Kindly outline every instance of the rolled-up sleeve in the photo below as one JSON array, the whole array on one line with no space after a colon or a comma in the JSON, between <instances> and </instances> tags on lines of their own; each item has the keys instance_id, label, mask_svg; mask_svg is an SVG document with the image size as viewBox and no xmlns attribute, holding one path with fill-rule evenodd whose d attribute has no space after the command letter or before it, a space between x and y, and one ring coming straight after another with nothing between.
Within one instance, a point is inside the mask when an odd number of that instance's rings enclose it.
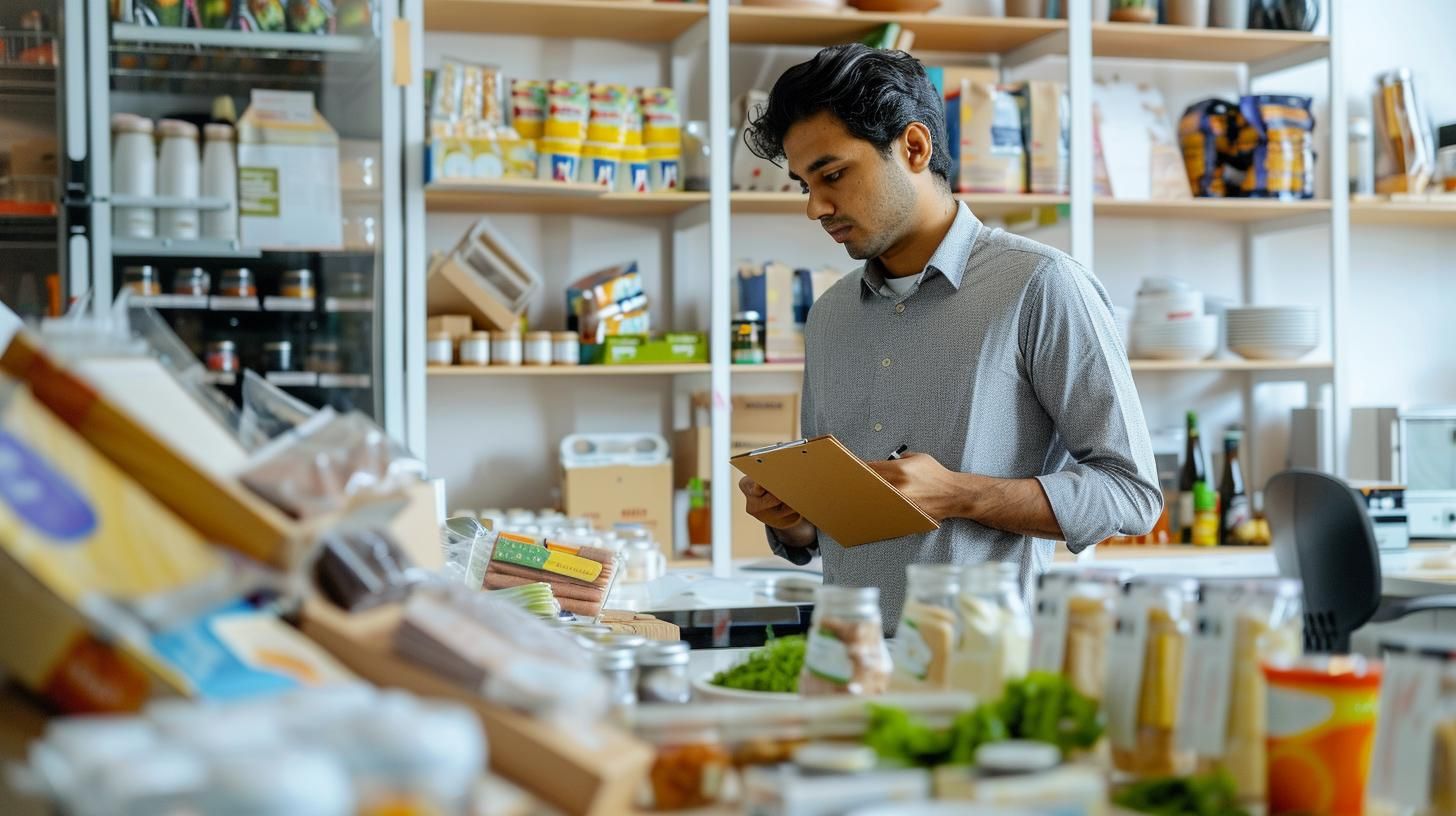
<instances>
[{"instance_id":1,"label":"rolled-up sleeve","mask_svg":"<svg viewBox=\"0 0 1456 816\"><path fill-rule=\"evenodd\" d=\"M774 528L764 525L769 546L773 553L799 566L807 565L818 554L819 548L817 537L812 545L805 547L788 546L779 539ZM800 395L801 416L800 423L800 432L802 437L809 438L820 435L818 430L813 403L813 391L810 386L807 365Z\"/></svg>"},{"instance_id":2,"label":"rolled-up sleeve","mask_svg":"<svg viewBox=\"0 0 1456 816\"><path fill-rule=\"evenodd\" d=\"M1153 528L1163 505L1150 438L1124 348L1111 313L1107 295L1096 279L1069 258L1044 261L1027 291L1020 320L1022 355L1035 394L1074 461L1039 478L1070 551L1076 552L1114 535L1143 535ZM1057 467L1058 462L1048 461L1046 471Z\"/></svg>"}]
</instances>

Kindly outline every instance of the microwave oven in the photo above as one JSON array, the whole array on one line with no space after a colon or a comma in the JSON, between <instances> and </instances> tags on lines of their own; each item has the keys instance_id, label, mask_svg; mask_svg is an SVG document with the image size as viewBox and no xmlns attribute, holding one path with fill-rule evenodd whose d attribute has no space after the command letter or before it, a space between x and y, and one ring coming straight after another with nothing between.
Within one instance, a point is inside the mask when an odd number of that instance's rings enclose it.
<instances>
[{"instance_id":1,"label":"microwave oven","mask_svg":"<svg viewBox=\"0 0 1456 816\"><path fill-rule=\"evenodd\" d=\"M1394 483L1404 485L1410 537L1415 538L1456 538L1456 406L1412 409L1385 407L1365 407L1352 409L1350 436L1349 474L1352 479Z\"/></svg>"}]
</instances>

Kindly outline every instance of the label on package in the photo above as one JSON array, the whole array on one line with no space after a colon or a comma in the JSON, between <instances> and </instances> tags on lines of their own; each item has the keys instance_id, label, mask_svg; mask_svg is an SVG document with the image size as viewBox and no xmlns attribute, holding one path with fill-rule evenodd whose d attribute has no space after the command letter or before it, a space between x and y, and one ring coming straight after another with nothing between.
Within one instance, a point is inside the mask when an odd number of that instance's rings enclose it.
<instances>
[{"instance_id":1,"label":"label on package","mask_svg":"<svg viewBox=\"0 0 1456 816\"><path fill-rule=\"evenodd\" d=\"M1117 605L1115 626L1108 644L1105 702L1107 714L1108 736L1113 746L1126 750L1136 749L1137 722L1149 628L1148 623L1149 610L1145 601L1135 593L1122 595Z\"/></svg>"},{"instance_id":2,"label":"label on package","mask_svg":"<svg viewBox=\"0 0 1456 816\"><path fill-rule=\"evenodd\" d=\"M1436 722L1435 713L1444 661L1435 658L1409 654L1388 654L1385 659L1374 748L1371 764L1368 791L1370 798L1386 803L1420 810L1429 806L1431 773Z\"/></svg>"},{"instance_id":3,"label":"label on package","mask_svg":"<svg viewBox=\"0 0 1456 816\"><path fill-rule=\"evenodd\" d=\"M1067 584L1061 576L1045 573L1039 580L1033 607L1033 632L1030 662L1030 670L1060 673L1064 666L1068 619L1068 605Z\"/></svg>"},{"instance_id":4,"label":"label on package","mask_svg":"<svg viewBox=\"0 0 1456 816\"><path fill-rule=\"evenodd\" d=\"M895 637L892 651L893 655L893 665L895 669L922 682L928 679L932 653L916 623L910 619L903 619Z\"/></svg>"},{"instance_id":5,"label":"label on package","mask_svg":"<svg viewBox=\"0 0 1456 816\"><path fill-rule=\"evenodd\" d=\"M496 561L558 574L588 583L594 583L602 572L603 565L599 562L573 554L550 550L537 544L518 541L503 534L498 540L492 558Z\"/></svg>"},{"instance_id":6,"label":"label on package","mask_svg":"<svg viewBox=\"0 0 1456 816\"><path fill-rule=\"evenodd\" d=\"M1244 593L1234 586L1225 592L1210 593L1199 607L1196 625L1189 647L1184 652L1176 738L1180 750L1195 752L1199 757L1220 758L1224 756L1233 677L1234 651L1238 622L1237 611Z\"/></svg>"},{"instance_id":7,"label":"label on package","mask_svg":"<svg viewBox=\"0 0 1456 816\"><path fill-rule=\"evenodd\" d=\"M853 677L853 668L846 645L830 631L820 629L813 632L807 646L805 658L805 668L814 675L829 682L841 685L847 685Z\"/></svg>"}]
</instances>

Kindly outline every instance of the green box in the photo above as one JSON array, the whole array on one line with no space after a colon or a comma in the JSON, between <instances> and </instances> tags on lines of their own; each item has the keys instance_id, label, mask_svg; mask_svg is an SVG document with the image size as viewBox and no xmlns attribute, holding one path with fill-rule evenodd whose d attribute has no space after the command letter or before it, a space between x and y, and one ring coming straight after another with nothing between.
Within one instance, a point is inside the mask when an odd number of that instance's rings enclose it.
<instances>
[{"instance_id":1,"label":"green box","mask_svg":"<svg viewBox=\"0 0 1456 816\"><path fill-rule=\"evenodd\" d=\"M708 339L706 333L668 333L656 338L642 335L607 336L602 363L609 365L707 363L709 359Z\"/></svg>"}]
</instances>

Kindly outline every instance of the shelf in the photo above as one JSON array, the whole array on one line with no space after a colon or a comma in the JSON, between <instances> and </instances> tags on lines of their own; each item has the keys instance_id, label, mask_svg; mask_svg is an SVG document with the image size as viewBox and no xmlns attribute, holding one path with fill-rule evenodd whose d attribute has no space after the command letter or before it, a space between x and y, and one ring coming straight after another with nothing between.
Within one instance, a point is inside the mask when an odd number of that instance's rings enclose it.
<instances>
[{"instance_id":1,"label":"shelf","mask_svg":"<svg viewBox=\"0 0 1456 816\"><path fill-rule=\"evenodd\" d=\"M1000 18L860 12L813 12L797 9L735 6L730 6L730 40L731 44L798 45L826 46L859 40L882 26L893 22L914 33L916 50L1001 54L1020 48L1044 36L1066 32L1066 21L1022 18Z\"/></svg>"},{"instance_id":2,"label":"shelf","mask_svg":"<svg viewBox=\"0 0 1456 816\"><path fill-rule=\"evenodd\" d=\"M242 297L220 296L215 295L210 297L208 308L213 311L248 312L256 312L260 311L259 301L257 297Z\"/></svg>"},{"instance_id":3,"label":"shelf","mask_svg":"<svg viewBox=\"0 0 1456 816\"><path fill-rule=\"evenodd\" d=\"M149 307L155 309L182 310L205 310L209 308L209 297L205 295L177 295L132 295L129 301L129 307Z\"/></svg>"},{"instance_id":4,"label":"shelf","mask_svg":"<svg viewBox=\"0 0 1456 816\"><path fill-rule=\"evenodd\" d=\"M802 375L804 368L804 363L767 363L752 365L733 365L731 371L733 375L776 374L789 374Z\"/></svg>"},{"instance_id":5,"label":"shelf","mask_svg":"<svg viewBox=\"0 0 1456 816\"><path fill-rule=\"evenodd\" d=\"M204 382L214 386L223 387L231 387L237 384L237 374L232 372L221 372L209 371L204 374Z\"/></svg>"},{"instance_id":6,"label":"shelf","mask_svg":"<svg viewBox=\"0 0 1456 816\"><path fill-rule=\"evenodd\" d=\"M425 0L425 27L427 31L525 35L549 38L588 38L648 42L671 42L707 16L707 4L620 2L605 0Z\"/></svg>"},{"instance_id":7,"label":"shelf","mask_svg":"<svg viewBox=\"0 0 1456 816\"><path fill-rule=\"evenodd\" d=\"M1183 27L1179 26L1118 23L1093 24L1093 57L1232 63L1256 63L1274 60L1294 59L1296 64L1328 57L1329 37L1297 32Z\"/></svg>"},{"instance_id":8,"label":"shelf","mask_svg":"<svg viewBox=\"0 0 1456 816\"><path fill-rule=\"evenodd\" d=\"M1003 218L1010 215L1029 211L1034 208L1065 205L1069 203L1068 196L1022 194L966 194L956 196L960 200L965 201L979 218ZM802 217L806 216L806 197L800 193L744 192L733 192L731 198L733 212L743 214L795 214Z\"/></svg>"},{"instance_id":9,"label":"shelf","mask_svg":"<svg viewBox=\"0 0 1456 816\"><path fill-rule=\"evenodd\" d=\"M314 35L280 32L262 32L141 26L136 24L116 23L112 27L112 41L119 44L164 45L188 45L202 48L333 53L361 53L377 47L377 41L367 37L343 35Z\"/></svg>"},{"instance_id":10,"label":"shelf","mask_svg":"<svg viewBox=\"0 0 1456 816\"><path fill-rule=\"evenodd\" d=\"M426 207L431 212L466 213L511 213L592 215L620 217L672 215L708 202L708 194L699 192L653 193L604 193L597 186L521 180L504 181L462 181L433 183L426 188Z\"/></svg>"},{"instance_id":11,"label":"shelf","mask_svg":"<svg viewBox=\"0 0 1456 816\"><path fill-rule=\"evenodd\" d=\"M342 298L330 297L324 299L324 312L329 313L372 313L374 305L372 298L363 297L357 298Z\"/></svg>"},{"instance_id":12,"label":"shelf","mask_svg":"<svg viewBox=\"0 0 1456 816\"><path fill-rule=\"evenodd\" d=\"M263 300L263 310L271 312L313 312L317 301L313 298L309 298L274 296L266 296Z\"/></svg>"},{"instance_id":13,"label":"shelf","mask_svg":"<svg viewBox=\"0 0 1456 816\"><path fill-rule=\"evenodd\" d=\"M317 385L321 388L358 389L368 389L372 387L372 378L370 374L342 374L320 373L317 376Z\"/></svg>"},{"instance_id":14,"label":"shelf","mask_svg":"<svg viewBox=\"0 0 1456 816\"><path fill-rule=\"evenodd\" d=\"M1456 226L1456 197L1451 201L1351 201L1350 206L1350 220L1353 224L1400 226Z\"/></svg>"},{"instance_id":15,"label":"shelf","mask_svg":"<svg viewBox=\"0 0 1456 816\"><path fill-rule=\"evenodd\" d=\"M320 375L315 372L298 372L270 371L264 375L267 382L280 387L314 387L318 385Z\"/></svg>"},{"instance_id":16,"label":"shelf","mask_svg":"<svg viewBox=\"0 0 1456 816\"><path fill-rule=\"evenodd\" d=\"M1210 198L1191 198L1178 200L1130 200L1098 199L1094 205L1095 215L1108 217L1216 221L1239 223L1263 222L1288 217L1329 214L1331 203L1327 200L1310 200L1284 201L1273 199L1241 198L1222 199Z\"/></svg>"},{"instance_id":17,"label":"shelf","mask_svg":"<svg viewBox=\"0 0 1456 816\"><path fill-rule=\"evenodd\" d=\"M1319 360L1247 360L1238 358L1195 361L1142 360L1136 359L1130 361L1131 369L1135 372L1261 372L1328 370L1333 366L1329 361Z\"/></svg>"},{"instance_id":18,"label":"shelf","mask_svg":"<svg viewBox=\"0 0 1456 816\"><path fill-rule=\"evenodd\" d=\"M235 241L208 239L191 240L156 238L145 239L112 237L111 242L112 254L119 257L168 257L224 259L250 259L262 257L258 249L241 248Z\"/></svg>"},{"instance_id":19,"label":"shelf","mask_svg":"<svg viewBox=\"0 0 1456 816\"><path fill-rule=\"evenodd\" d=\"M163 209L189 209L201 211L216 211L228 209L233 205L228 199L217 197L205 197L191 198L156 196L151 197L114 194L111 198L112 207Z\"/></svg>"},{"instance_id":20,"label":"shelf","mask_svg":"<svg viewBox=\"0 0 1456 816\"><path fill-rule=\"evenodd\" d=\"M709 364L669 364L643 365L528 366L428 366L427 372L430 376L449 377L568 377L615 376L662 376L707 374L710 370Z\"/></svg>"}]
</instances>

